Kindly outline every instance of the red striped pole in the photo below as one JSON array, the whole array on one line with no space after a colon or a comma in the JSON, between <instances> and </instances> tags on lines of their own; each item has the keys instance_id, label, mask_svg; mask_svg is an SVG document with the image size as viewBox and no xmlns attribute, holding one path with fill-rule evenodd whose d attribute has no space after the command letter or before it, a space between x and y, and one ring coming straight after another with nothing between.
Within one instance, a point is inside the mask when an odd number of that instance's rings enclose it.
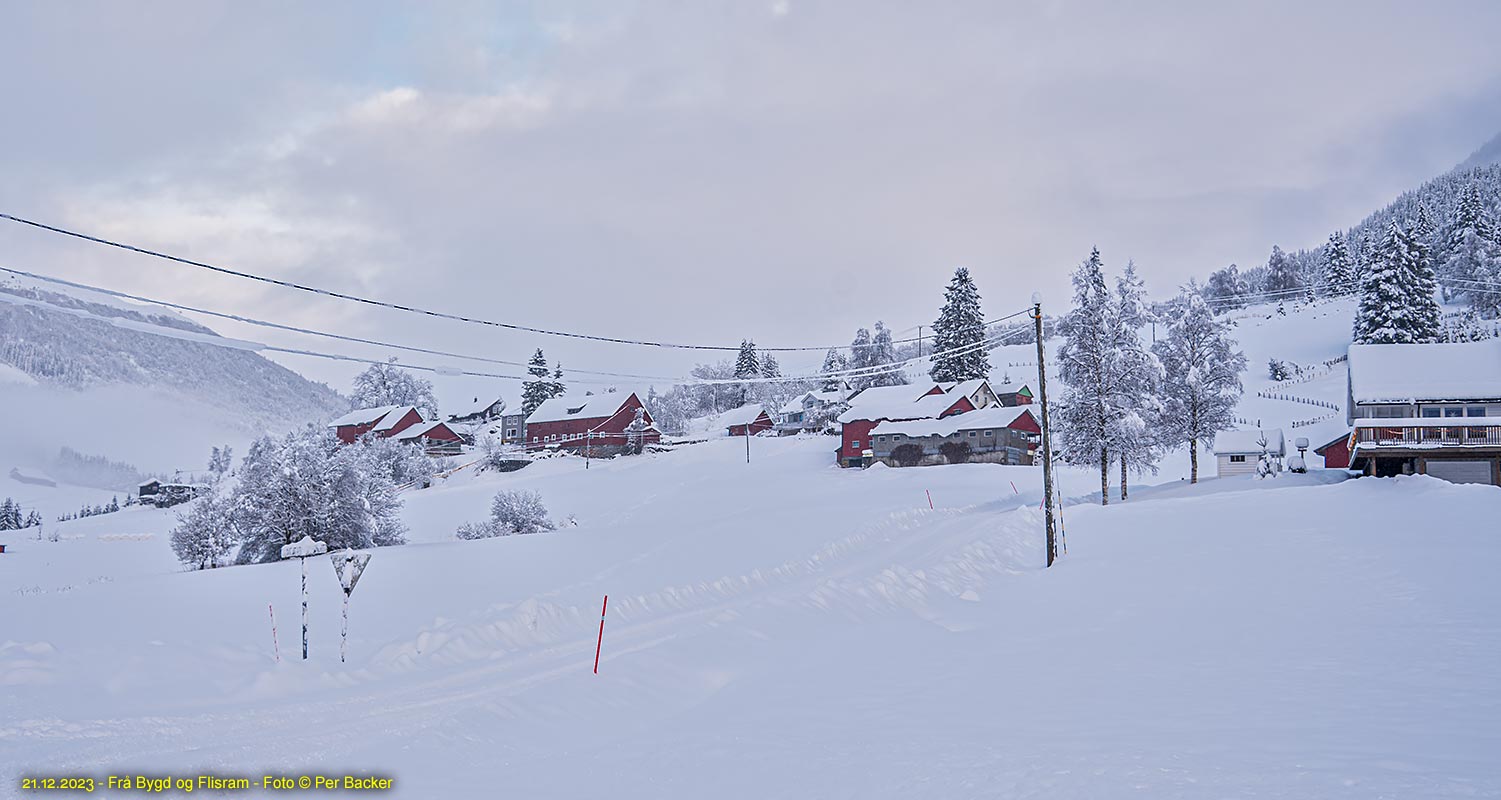
<instances>
[{"instance_id":1,"label":"red striped pole","mask_svg":"<svg viewBox=\"0 0 1501 800\"><path fill-rule=\"evenodd\" d=\"M279 648L276 625L274 615L274 608L268 602L268 612L270 616L271 624L271 628L273 636L273 646L276 662L279 663Z\"/></svg>"},{"instance_id":2,"label":"red striped pole","mask_svg":"<svg viewBox=\"0 0 1501 800\"><path fill-rule=\"evenodd\" d=\"M930 511L934 508L933 502L931 496L930 490L925 489L925 492L930 505Z\"/></svg>"},{"instance_id":3,"label":"red striped pole","mask_svg":"<svg viewBox=\"0 0 1501 800\"><path fill-rule=\"evenodd\" d=\"M596 651L596 656L594 664L594 674L598 674L598 669L601 649L602 645L602 637L608 601L608 595L605 595L603 600Z\"/></svg>"}]
</instances>

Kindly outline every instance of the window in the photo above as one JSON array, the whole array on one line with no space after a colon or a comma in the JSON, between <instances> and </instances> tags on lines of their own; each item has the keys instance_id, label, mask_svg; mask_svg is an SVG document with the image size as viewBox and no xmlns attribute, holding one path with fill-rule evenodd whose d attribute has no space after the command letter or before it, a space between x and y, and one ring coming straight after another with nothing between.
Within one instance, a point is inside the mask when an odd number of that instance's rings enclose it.
<instances>
[{"instance_id":1,"label":"window","mask_svg":"<svg viewBox=\"0 0 1501 800\"><path fill-rule=\"evenodd\" d=\"M1230 455L1229 458L1230 463L1245 463L1246 459L1246 455Z\"/></svg>"},{"instance_id":2,"label":"window","mask_svg":"<svg viewBox=\"0 0 1501 800\"><path fill-rule=\"evenodd\" d=\"M882 442L884 442L883 443L887 441L887 436L883 435L878 437L877 436L877 441Z\"/></svg>"},{"instance_id":3,"label":"window","mask_svg":"<svg viewBox=\"0 0 1501 800\"><path fill-rule=\"evenodd\" d=\"M1486 406L1471 406L1466 408L1466 416L1471 417L1486 417Z\"/></svg>"},{"instance_id":4,"label":"window","mask_svg":"<svg viewBox=\"0 0 1501 800\"><path fill-rule=\"evenodd\" d=\"M984 436L987 437L993 437L995 431L991 430L985 430L984 432Z\"/></svg>"},{"instance_id":5,"label":"window","mask_svg":"<svg viewBox=\"0 0 1501 800\"><path fill-rule=\"evenodd\" d=\"M1440 409L1433 407L1425 407L1421 409L1421 417L1426 418L1436 418L1440 417Z\"/></svg>"},{"instance_id":6,"label":"window","mask_svg":"<svg viewBox=\"0 0 1501 800\"><path fill-rule=\"evenodd\" d=\"M1443 409L1443 416L1446 418L1462 417L1464 413L1463 409L1459 407L1447 407Z\"/></svg>"},{"instance_id":7,"label":"window","mask_svg":"<svg viewBox=\"0 0 1501 800\"><path fill-rule=\"evenodd\" d=\"M860 449L860 440L852 440L851 445L852 449Z\"/></svg>"},{"instance_id":8,"label":"window","mask_svg":"<svg viewBox=\"0 0 1501 800\"><path fill-rule=\"evenodd\" d=\"M977 437L978 433L978 432L974 431L970 431L969 430L968 435L969 438L973 438Z\"/></svg>"}]
</instances>

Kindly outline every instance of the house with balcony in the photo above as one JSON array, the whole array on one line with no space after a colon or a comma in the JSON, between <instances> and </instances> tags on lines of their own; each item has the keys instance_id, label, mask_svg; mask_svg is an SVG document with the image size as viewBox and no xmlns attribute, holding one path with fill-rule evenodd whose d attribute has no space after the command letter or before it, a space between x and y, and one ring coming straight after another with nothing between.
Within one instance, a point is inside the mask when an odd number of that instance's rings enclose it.
<instances>
[{"instance_id":1,"label":"house with balcony","mask_svg":"<svg viewBox=\"0 0 1501 800\"><path fill-rule=\"evenodd\" d=\"M1352 345L1349 351L1348 416L1353 429L1349 467L1374 476L1425 474L1455 482L1501 485L1501 339L1477 342L1424 344Z\"/></svg>"},{"instance_id":2,"label":"house with balcony","mask_svg":"<svg viewBox=\"0 0 1501 800\"><path fill-rule=\"evenodd\" d=\"M1040 442L1041 425L1028 407L1009 407L998 405L939 418L880 422L867 433L873 458L890 466L904 466L899 449L909 445L913 449L906 463L916 465L952 463L943 451L946 444L964 444L964 460L972 462L1024 465L1033 465Z\"/></svg>"}]
</instances>

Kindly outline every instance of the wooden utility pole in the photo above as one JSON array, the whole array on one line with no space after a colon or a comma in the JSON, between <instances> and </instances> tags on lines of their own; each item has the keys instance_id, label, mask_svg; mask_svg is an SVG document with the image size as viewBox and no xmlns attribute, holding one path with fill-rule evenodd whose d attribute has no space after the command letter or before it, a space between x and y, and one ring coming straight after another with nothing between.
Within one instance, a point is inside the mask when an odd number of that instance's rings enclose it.
<instances>
[{"instance_id":1,"label":"wooden utility pole","mask_svg":"<svg viewBox=\"0 0 1501 800\"><path fill-rule=\"evenodd\" d=\"M1041 454L1043 461L1043 477L1045 497L1046 555L1046 566L1051 567L1057 558L1057 546L1055 522L1049 412L1047 396L1043 320L1039 296L1034 293L1034 319L1037 349L1037 357L1039 376L1039 402L1041 406Z\"/></svg>"}]
</instances>

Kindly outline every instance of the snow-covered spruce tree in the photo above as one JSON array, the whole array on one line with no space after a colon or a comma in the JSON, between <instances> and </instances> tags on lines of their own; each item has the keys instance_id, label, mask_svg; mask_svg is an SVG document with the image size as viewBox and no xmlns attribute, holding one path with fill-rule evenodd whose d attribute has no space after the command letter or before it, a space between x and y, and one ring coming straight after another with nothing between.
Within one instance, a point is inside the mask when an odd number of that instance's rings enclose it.
<instances>
[{"instance_id":1,"label":"snow-covered spruce tree","mask_svg":"<svg viewBox=\"0 0 1501 800\"><path fill-rule=\"evenodd\" d=\"M945 303L933 325L933 340L934 356L930 376L936 382L948 382L987 378L990 368L988 352L985 348L986 332L980 294L967 268L959 266L945 291Z\"/></svg>"},{"instance_id":2,"label":"snow-covered spruce tree","mask_svg":"<svg viewBox=\"0 0 1501 800\"><path fill-rule=\"evenodd\" d=\"M1493 237L1492 223L1487 213L1484 200L1477 183L1469 183L1462 192L1453 217L1445 229L1443 246L1436 254L1440 263L1447 262L1450 256L1463 245L1468 233L1473 232L1484 238L1489 239ZM1446 280L1456 276L1443 275Z\"/></svg>"},{"instance_id":3,"label":"snow-covered spruce tree","mask_svg":"<svg viewBox=\"0 0 1501 800\"><path fill-rule=\"evenodd\" d=\"M222 565L241 539L235 523L234 504L230 497L211 491L188 504L187 514L178 513L178 524L171 533L170 541L174 552L183 564L192 569L210 569Z\"/></svg>"},{"instance_id":4,"label":"snow-covered spruce tree","mask_svg":"<svg viewBox=\"0 0 1501 800\"><path fill-rule=\"evenodd\" d=\"M542 350L539 347L529 361L527 372L532 377L522 383L522 411L528 416L545 401L555 396L553 380L551 380L547 362Z\"/></svg>"},{"instance_id":5,"label":"snow-covered spruce tree","mask_svg":"<svg viewBox=\"0 0 1501 800\"><path fill-rule=\"evenodd\" d=\"M1262 433L1257 440L1257 444L1261 449L1258 459L1256 475L1263 479L1275 476L1276 470L1269 449L1269 444L1265 433Z\"/></svg>"},{"instance_id":6,"label":"snow-covered spruce tree","mask_svg":"<svg viewBox=\"0 0 1501 800\"><path fill-rule=\"evenodd\" d=\"M835 348L830 348L826 354L820 373L827 376L821 388L825 391L835 391L841 389L845 381L844 377L834 374L849 369L849 362L842 352Z\"/></svg>"},{"instance_id":7,"label":"snow-covered spruce tree","mask_svg":"<svg viewBox=\"0 0 1501 800\"><path fill-rule=\"evenodd\" d=\"M243 541L237 563L259 563L279 560L281 546L308 536L327 543L330 549L371 547L404 543L404 530L399 518L401 502L395 492L388 466L377 463L380 451L372 447L341 446L331 432L310 427L276 440L264 437L253 444L242 465L233 500L234 514Z\"/></svg>"},{"instance_id":8,"label":"snow-covered spruce tree","mask_svg":"<svg viewBox=\"0 0 1501 800\"><path fill-rule=\"evenodd\" d=\"M1115 351L1118 393L1116 401L1122 412L1115 417L1109 438L1120 465L1122 501L1128 498L1128 472L1156 474L1162 448L1157 423L1162 411L1160 389L1163 377L1161 364L1145 345L1141 337L1142 327L1153 320L1143 281L1137 274L1134 262L1129 262L1116 284L1117 336Z\"/></svg>"},{"instance_id":9,"label":"snow-covered spruce tree","mask_svg":"<svg viewBox=\"0 0 1501 800\"><path fill-rule=\"evenodd\" d=\"M1354 264L1342 234L1337 231L1331 234L1321 253L1323 292L1329 296L1341 296L1352 292L1355 273Z\"/></svg>"},{"instance_id":10,"label":"snow-covered spruce tree","mask_svg":"<svg viewBox=\"0 0 1501 800\"><path fill-rule=\"evenodd\" d=\"M1212 443L1215 434L1232 427L1232 413L1243 391L1239 374L1246 368L1246 357L1235 349L1235 344L1229 335L1230 325L1217 319L1199 295L1188 294L1183 299L1183 311L1153 348L1164 369L1163 410L1160 426L1166 439L1175 444L1186 444L1190 447L1191 483L1197 483L1199 443Z\"/></svg>"},{"instance_id":11,"label":"snow-covered spruce tree","mask_svg":"<svg viewBox=\"0 0 1501 800\"><path fill-rule=\"evenodd\" d=\"M1438 341L1441 315L1434 294L1435 289L1432 271L1427 262L1426 250L1393 218L1383 241L1361 279L1361 298L1353 328L1353 342L1360 344L1419 343Z\"/></svg>"},{"instance_id":12,"label":"snow-covered spruce tree","mask_svg":"<svg viewBox=\"0 0 1501 800\"><path fill-rule=\"evenodd\" d=\"M395 365L394 357L390 363L372 365L354 379L351 395L352 407L356 409L386 406L413 406L427 419L437 418L438 409L431 382L416 377Z\"/></svg>"},{"instance_id":13,"label":"snow-covered spruce tree","mask_svg":"<svg viewBox=\"0 0 1501 800\"><path fill-rule=\"evenodd\" d=\"M742 340L736 360L734 378L747 382L739 385L736 405L743 405L752 399L755 384L750 380L760 376L761 371L760 360L753 341L749 340Z\"/></svg>"},{"instance_id":14,"label":"snow-covered spruce tree","mask_svg":"<svg viewBox=\"0 0 1501 800\"><path fill-rule=\"evenodd\" d=\"M1120 418L1125 412L1120 402L1118 347L1120 343L1119 313L1107 288L1099 252L1096 248L1073 274L1074 306L1059 322L1058 329L1064 340L1058 352L1060 374L1065 385L1055 416L1059 450L1065 463L1083 466L1098 465L1100 472L1103 504L1109 504L1108 490L1111 440L1121 426Z\"/></svg>"},{"instance_id":15,"label":"snow-covered spruce tree","mask_svg":"<svg viewBox=\"0 0 1501 800\"><path fill-rule=\"evenodd\" d=\"M1300 288L1299 277L1294 263L1279 246L1274 245L1268 260L1265 284L1265 291L1272 292L1283 292Z\"/></svg>"},{"instance_id":16,"label":"snow-covered spruce tree","mask_svg":"<svg viewBox=\"0 0 1501 800\"><path fill-rule=\"evenodd\" d=\"M566 386L563 380L563 371L560 360L555 366L550 380L548 384L549 394L549 399L563 396L566 392ZM610 391L615 390L611 387Z\"/></svg>"}]
</instances>

